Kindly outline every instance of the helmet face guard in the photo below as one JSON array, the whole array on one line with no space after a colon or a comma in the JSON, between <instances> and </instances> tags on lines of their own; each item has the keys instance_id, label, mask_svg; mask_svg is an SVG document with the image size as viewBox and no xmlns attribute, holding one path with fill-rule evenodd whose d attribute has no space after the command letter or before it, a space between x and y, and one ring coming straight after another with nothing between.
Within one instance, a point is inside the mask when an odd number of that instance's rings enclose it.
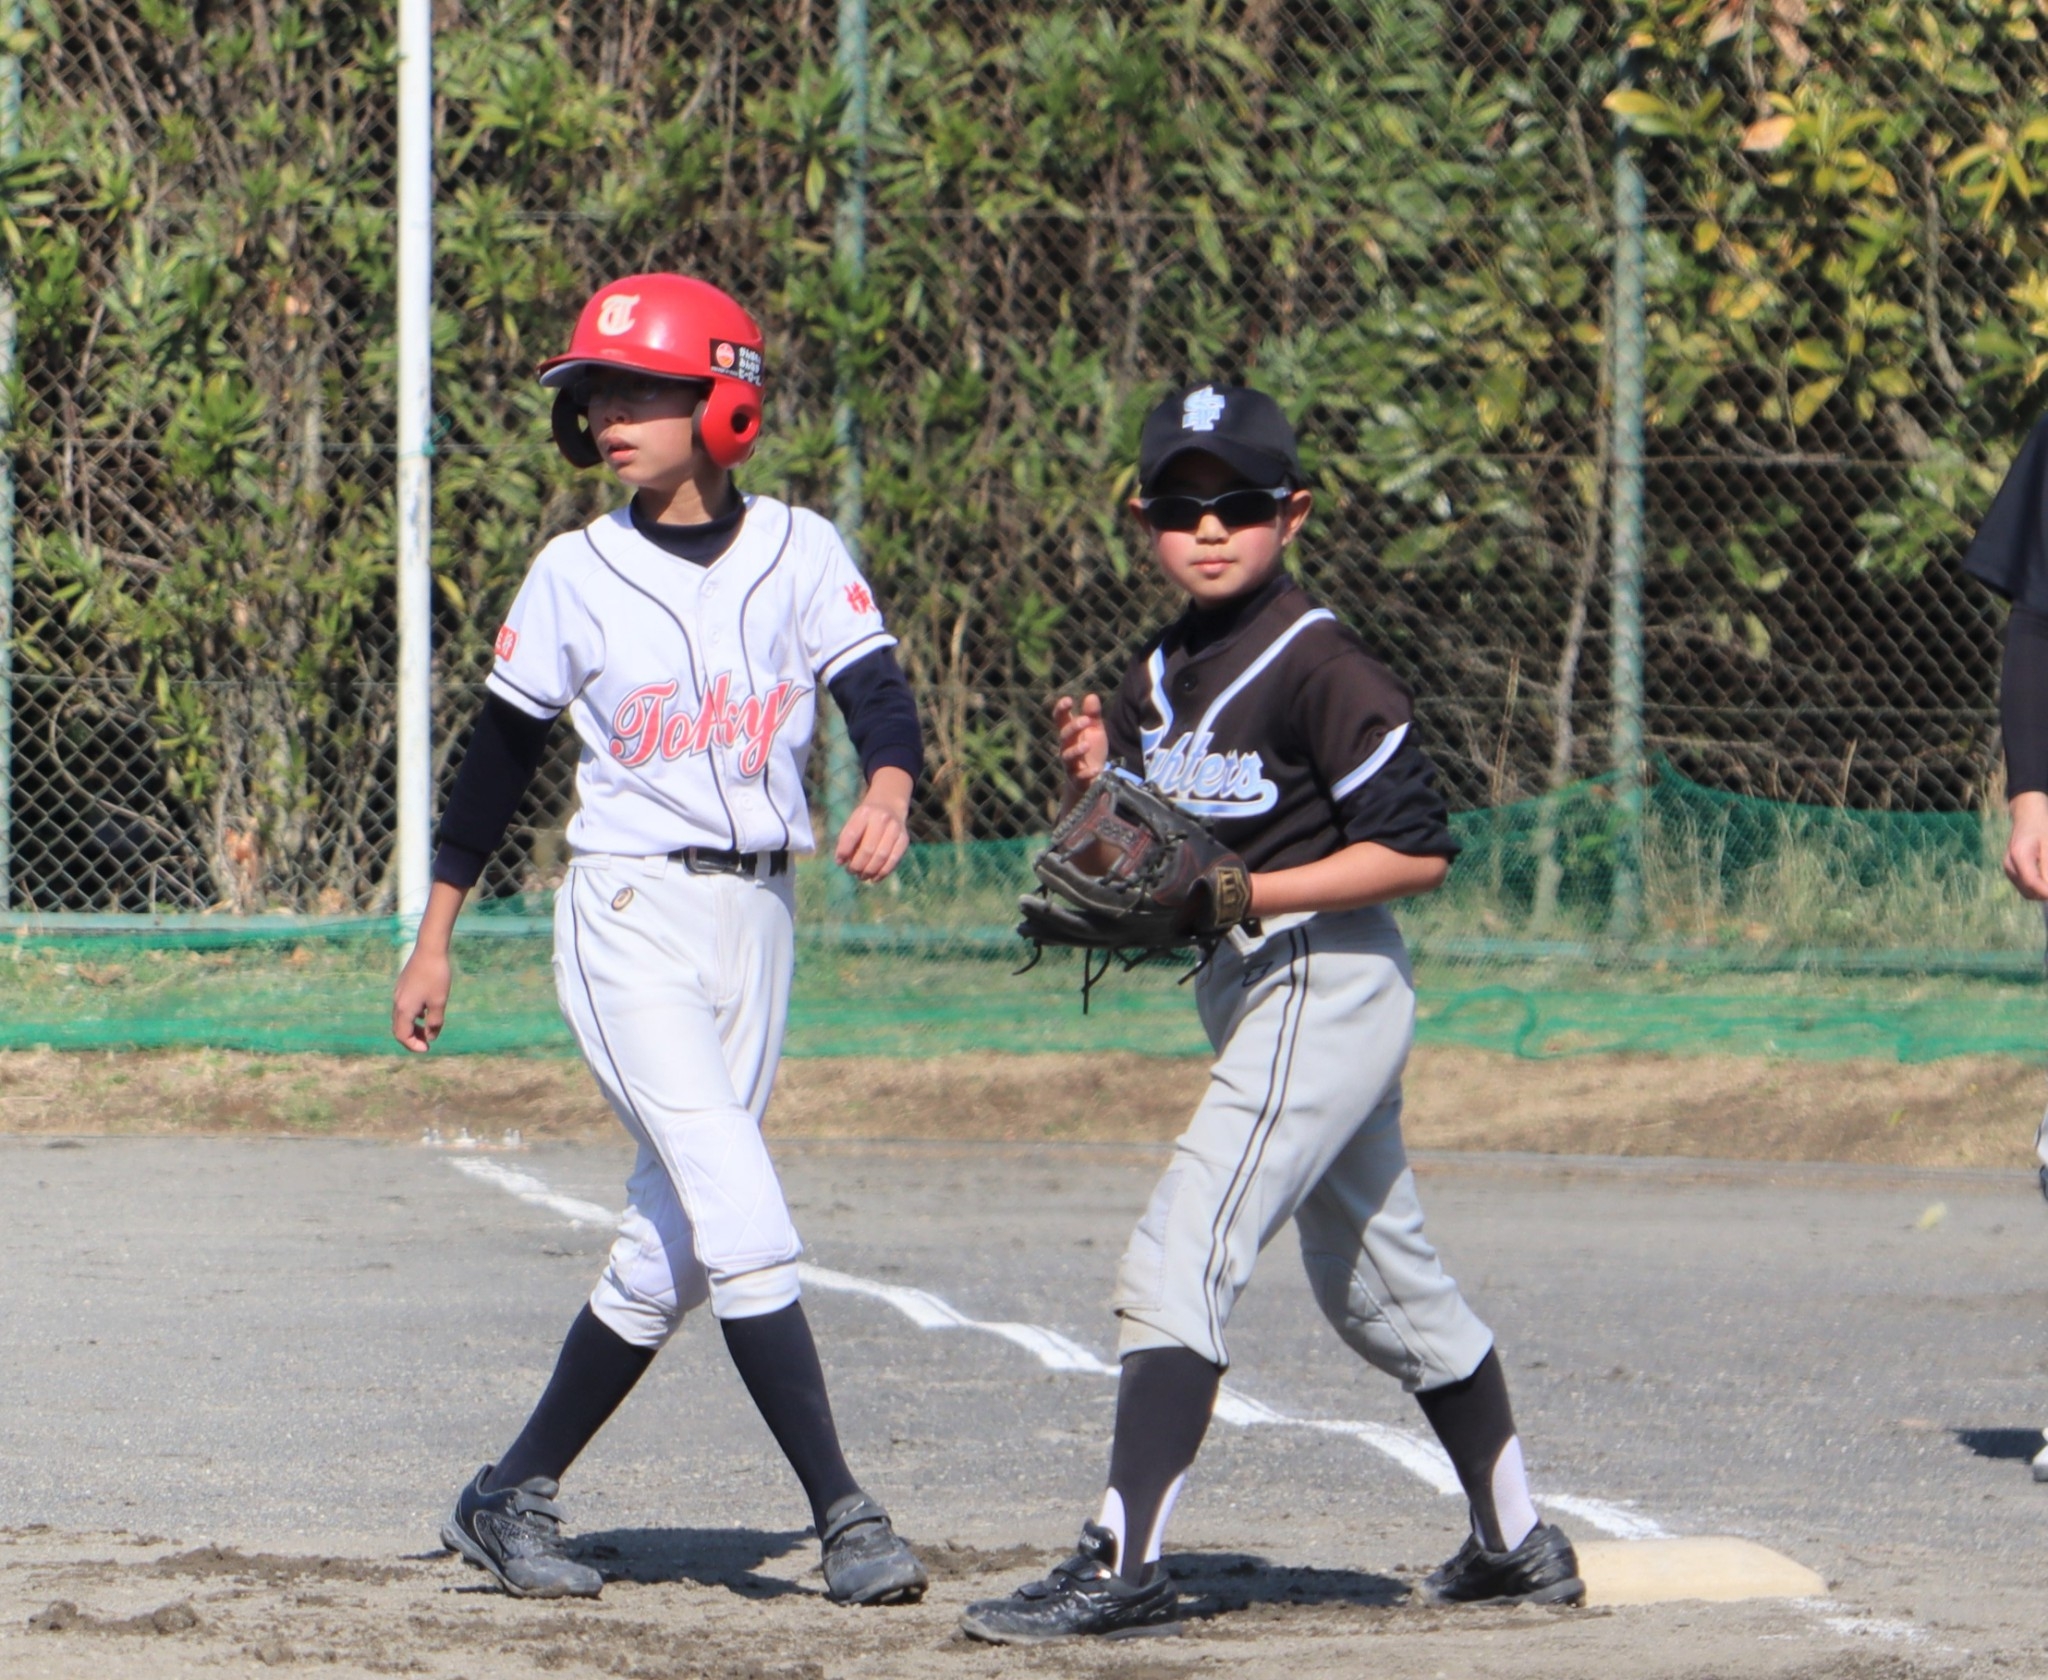
<instances>
[{"instance_id":1,"label":"helmet face guard","mask_svg":"<svg viewBox=\"0 0 2048 1680\"><path fill-rule=\"evenodd\" d=\"M570 384L582 370L609 368L702 383L711 388L697 415L697 442L717 465L728 470L746 460L758 441L762 424L763 335L751 316L729 295L709 284L676 273L634 275L602 287L583 308L566 353L541 364L541 382L558 390L551 417L555 441L566 459L579 468L595 466L601 458Z\"/></svg>"}]
</instances>

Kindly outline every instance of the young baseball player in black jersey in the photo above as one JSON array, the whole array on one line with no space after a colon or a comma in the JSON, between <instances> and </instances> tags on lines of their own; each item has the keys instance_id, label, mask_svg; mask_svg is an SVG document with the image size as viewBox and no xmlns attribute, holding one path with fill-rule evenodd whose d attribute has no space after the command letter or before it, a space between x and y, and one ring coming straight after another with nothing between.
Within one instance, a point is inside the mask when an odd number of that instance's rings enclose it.
<instances>
[{"instance_id":1,"label":"young baseball player in black jersey","mask_svg":"<svg viewBox=\"0 0 2048 1680\"><path fill-rule=\"evenodd\" d=\"M1232 931L1196 979L1199 1010L1217 1056L1210 1085L1126 1250L1116 1285L1122 1367L1106 1494L1074 1557L1009 1597L970 1605L962 1620L970 1636L1007 1644L1158 1629L1176 1619L1176 1593L1158 1562L1167 1520L1207 1428L1229 1357L1224 1332L1262 1246L1291 1217L1318 1304L1350 1347L1413 1391L1456 1470L1470 1503L1471 1535L1421 1589L1433 1602L1579 1602L1584 1591L1571 1543L1533 1508L1494 1337L1465 1302L1429 1243L1400 1132L1401 1084L1415 1013L1408 958L1387 903L1440 886L1457 849L1430 763L1414 738L1409 694L1353 633L1287 577L1282 558L1310 514L1291 428L1272 399L1248 388L1204 386L1172 396L1149 416L1141 436L1139 516L1164 575L1190 598L1183 614L1142 648L1105 712L1095 695L1054 705L1070 803L1111 763L1146 777L1241 854L1252 872L1252 923Z\"/></svg>"}]
</instances>

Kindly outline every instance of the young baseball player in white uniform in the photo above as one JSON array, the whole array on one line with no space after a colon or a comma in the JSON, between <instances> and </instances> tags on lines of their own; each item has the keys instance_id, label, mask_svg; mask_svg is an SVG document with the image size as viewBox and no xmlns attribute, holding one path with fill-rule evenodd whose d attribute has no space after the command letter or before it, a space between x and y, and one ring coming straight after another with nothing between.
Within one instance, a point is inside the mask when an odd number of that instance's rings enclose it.
<instances>
[{"instance_id":1,"label":"young baseball player in white uniform","mask_svg":"<svg viewBox=\"0 0 2048 1680\"><path fill-rule=\"evenodd\" d=\"M485 704L443 816L429 906L394 996L393 1033L410 1051L425 1052L442 1026L450 988L449 939L456 916L536 769L552 719L566 711L581 742L570 868L556 899L554 964L561 1007L599 1084L638 1148L627 1211L604 1272L569 1332L550 1382L517 1440L462 1489L441 1539L518 1596L596 1596L603 1577L568 1551L555 1502L558 1482L691 1308L708 1301L747 1388L803 1485L821 1539L827 1595L841 1603L903 1603L925 1590L925 1571L846 1467L798 1287L799 1241L759 1129L780 1054L793 963L791 856L813 848L803 775L823 686L843 708L867 789L836 841L835 859L861 881L882 880L900 861L921 750L914 704L874 598L832 526L815 513L735 490L730 470L749 454L761 427L762 334L723 291L679 275L651 273L608 284L585 306L567 353L544 364L558 444L579 467L604 462L633 493L629 504L542 549L498 634Z\"/></svg>"},{"instance_id":2,"label":"young baseball player in white uniform","mask_svg":"<svg viewBox=\"0 0 2048 1680\"><path fill-rule=\"evenodd\" d=\"M1410 695L1357 637L1288 577L1282 559L1311 510L1290 425L1269 396L1240 387L1204 386L1170 397L1149 416L1140 439L1138 513L1164 575L1189 598L1186 611L1138 652L1106 715L1096 695L1054 706L1071 804L1110 763L1152 782L1242 856L1251 873L1251 923L1233 929L1196 978L1197 1005L1217 1055L1209 1087L1125 1252L1116 1287L1122 1366L1106 1493L1073 1558L1011 1596L970 1605L962 1624L972 1637L1006 1643L1160 1630L1176 1618L1176 1592L1158 1564L1166 1523L1207 1428L1228 1357L1225 1328L1263 1245L1292 1219L1315 1297L1341 1339L1416 1395L1468 1494L1472 1530L1462 1548L1423 1583L1429 1600L1575 1602L1584 1595L1572 1546L1532 1505L1494 1336L1470 1309L1429 1243L1400 1131L1401 1081L1415 1014L1408 958L1388 903L1439 886L1456 851L1432 767L1414 739Z\"/></svg>"}]
</instances>

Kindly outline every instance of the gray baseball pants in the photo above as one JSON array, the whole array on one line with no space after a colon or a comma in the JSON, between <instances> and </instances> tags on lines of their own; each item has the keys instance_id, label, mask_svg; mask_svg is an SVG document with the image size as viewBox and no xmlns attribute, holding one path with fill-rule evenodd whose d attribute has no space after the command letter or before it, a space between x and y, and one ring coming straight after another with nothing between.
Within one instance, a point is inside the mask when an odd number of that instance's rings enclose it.
<instances>
[{"instance_id":1,"label":"gray baseball pants","mask_svg":"<svg viewBox=\"0 0 2048 1680\"><path fill-rule=\"evenodd\" d=\"M1390 911L1373 908L1275 919L1261 939L1233 935L1195 982L1202 1021L1217 1055L1207 1092L1176 1148L1121 1261L1115 1303L1121 1322L1119 1354L1179 1344L1227 1368L1226 1325L1264 1245L1292 1217L1315 1298L1338 1333L1356 1352L1413 1391L1460 1381L1475 1370L1494 1342L1428 1241L1400 1130L1401 1076L1411 1041L1415 1004L1407 952Z\"/></svg>"}]
</instances>

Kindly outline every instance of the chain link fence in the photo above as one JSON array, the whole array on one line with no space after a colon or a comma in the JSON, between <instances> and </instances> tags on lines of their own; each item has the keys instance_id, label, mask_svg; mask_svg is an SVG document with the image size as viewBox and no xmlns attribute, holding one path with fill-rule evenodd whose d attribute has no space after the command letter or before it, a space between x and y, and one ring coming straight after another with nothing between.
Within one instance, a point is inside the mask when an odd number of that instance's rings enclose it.
<instances>
[{"instance_id":1,"label":"chain link fence","mask_svg":"<svg viewBox=\"0 0 2048 1680\"><path fill-rule=\"evenodd\" d=\"M2029 421L2048 334L2048 264L2033 203L2048 78L2032 0L1822 8L1802 0L1633 0L1619 8L1429 0L1220 0L1095 4L870 0L865 116L824 0L555 6L446 0L437 16L436 741L446 785L501 613L538 544L607 505L610 488L555 458L533 372L604 278L659 267L711 276L746 300L769 330L769 435L742 484L834 511L853 440L863 477L859 548L902 642L931 746L916 822L923 840L1001 840L1044 830L1057 772L1041 720L1051 693L1112 685L1133 642L1174 609L1122 507L1146 407L1184 379L1249 379L1295 416L1318 500L1300 571L1416 687L1425 734L1459 808L1501 807L1580 783L1610 763L1613 269L1618 240L1641 239L1648 377L1642 725L1647 747L1697 784L1784 801L1910 812L1977 811L1995 789L1996 606L1952 565ZM389 912L393 905L392 20L389 9L338 0L27 0L21 157L0 178L0 229L20 316L11 453L17 484L9 911ZM562 742L485 886L496 896L545 889L559 864L574 750ZM1640 232L1616 224L1613 159L1623 117L1649 188ZM859 211L866 262L847 261L843 217Z\"/></svg>"}]
</instances>

